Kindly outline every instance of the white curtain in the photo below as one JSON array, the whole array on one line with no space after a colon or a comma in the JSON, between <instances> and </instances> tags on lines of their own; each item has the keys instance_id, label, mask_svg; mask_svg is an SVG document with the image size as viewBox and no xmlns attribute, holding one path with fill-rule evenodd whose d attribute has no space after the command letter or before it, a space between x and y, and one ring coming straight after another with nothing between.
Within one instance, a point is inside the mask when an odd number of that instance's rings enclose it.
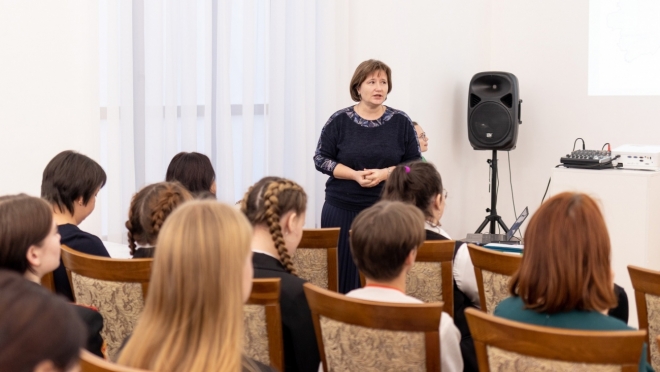
<instances>
[{"instance_id":1,"label":"white curtain","mask_svg":"<svg viewBox=\"0 0 660 372\"><path fill-rule=\"evenodd\" d=\"M165 172L171 158L180 151L198 151L210 157L215 169L219 200L229 203L239 200L247 188L263 176L272 175L289 178L301 184L308 193L307 227L319 226L325 177L314 170L312 159L320 129L331 113L348 104L348 79L337 81L337 76L350 77L348 55L348 1L298 0L100 0L100 100L101 162L108 175L108 183L101 193L102 234L108 241L121 242L126 240L125 222L131 197L142 186L164 180Z\"/></svg>"}]
</instances>

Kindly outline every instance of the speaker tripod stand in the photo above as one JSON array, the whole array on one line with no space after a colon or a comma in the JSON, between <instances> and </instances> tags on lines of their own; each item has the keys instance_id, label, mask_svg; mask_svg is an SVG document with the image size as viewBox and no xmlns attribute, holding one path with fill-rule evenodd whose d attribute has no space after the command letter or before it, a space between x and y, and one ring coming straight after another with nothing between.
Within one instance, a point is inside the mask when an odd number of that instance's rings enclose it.
<instances>
[{"instance_id":1,"label":"speaker tripod stand","mask_svg":"<svg viewBox=\"0 0 660 372\"><path fill-rule=\"evenodd\" d=\"M491 206L485 210L489 213L474 234L480 234L487 225L490 224L489 231L490 234L495 234L496 224L499 224L507 233L509 229L498 214L496 209L497 201L497 181L498 175L497 154L497 150L492 150L492 159L487 160L491 169L491 185L490 189L491 197Z\"/></svg>"}]
</instances>

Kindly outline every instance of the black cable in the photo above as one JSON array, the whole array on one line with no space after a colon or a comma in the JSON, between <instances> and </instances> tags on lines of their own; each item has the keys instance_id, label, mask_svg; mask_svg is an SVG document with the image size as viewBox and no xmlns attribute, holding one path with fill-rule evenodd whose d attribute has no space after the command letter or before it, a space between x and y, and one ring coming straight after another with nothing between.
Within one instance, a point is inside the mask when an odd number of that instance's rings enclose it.
<instances>
[{"instance_id":1,"label":"black cable","mask_svg":"<svg viewBox=\"0 0 660 372\"><path fill-rule=\"evenodd\" d=\"M499 170L496 175L496 201L499 196L499 187L500 183L499 178ZM501 234L501 231L499 223L497 224L498 230L498 234Z\"/></svg>"},{"instance_id":2,"label":"black cable","mask_svg":"<svg viewBox=\"0 0 660 372\"><path fill-rule=\"evenodd\" d=\"M514 195L512 183L512 179L510 159L510 151L507 151L508 161L509 172L510 184L514 214L514 218L517 219L518 215L516 209ZM518 232L520 235L521 240L523 240L521 228L520 229L519 227Z\"/></svg>"},{"instance_id":3,"label":"black cable","mask_svg":"<svg viewBox=\"0 0 660 372\"><path fill-rule=\"evenodd\" d=\"M574 142L573 150L571 151L575 151L575 146L578 140L581 140L582 142L582 149L585 150L585 143L584 139L580 138L576 138L576 140Z\"/></svg>"},{"instance_id":4,"label":"black cable","mask_svg":"<svg viewBox=\"0 0 660 372\"><path fill-rule=\"evenodd\" d=\"M543 203L548 191L551 180L551 177L550 177L544 194L542 200L541 204Z\"/></svg>"},{"instance_id":5,"label":"black cable","mask_svg":"<svg viewBox=\"0 0 660 372\"><path fill-rule=\"evenodd\" d=\"M606 143L602 146L601 150L602 152L605 148L605 146L610 145L610 143Z\"/></svg>"},{"instance_id":6,"label":"black cable","mask_svg":"<svg viewBox=\"0 0 660 372\"><path fill-rule=\"evenodd\" d=\"M510 180L510 184L512 199L513 206L514 212L514 216L516 219L518 215L517 214L515 203L513 188L512 183L511 167L510 160L510 153L511 152L507 151L508 160L509 176Z\"/></svg>"}]
</instances>

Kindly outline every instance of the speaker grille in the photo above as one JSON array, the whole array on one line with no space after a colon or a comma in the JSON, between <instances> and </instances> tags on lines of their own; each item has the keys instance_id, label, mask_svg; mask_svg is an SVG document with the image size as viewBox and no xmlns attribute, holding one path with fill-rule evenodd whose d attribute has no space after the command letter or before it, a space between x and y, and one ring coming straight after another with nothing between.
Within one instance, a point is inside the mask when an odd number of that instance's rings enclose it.
<instances>
[{"instance_id":1,"label":"speaker grille","mask_svg":"<svg viewBox=\"0 0 660 372\"><path fill-rule=\"evenodd\" d=\"M512 108L513 102L512 94L510 93L506 95L502 97L501 97L500 101L509 108Z\"/></svg>"},{"instance_id":2,"label":"speaker grille","mask_svg":"<svg viewBox=\"0 0 660 372\"><path fill-rule=\"evenodd\" d=\"M481 103L481 98L474 94L470 94L470 106L472 107L476 106L480 101Z\"/></svg>"},{"instance_id":3,"label":"speaker grille","mask_svg":"<svg viewBox=\"0 0 660 372\"><path fill-rule=\"evenodd\" d=\"M474 140L483 145L490 146L495 145L507 137L511 129L509 124L511 120L510 114L503 106L496 102L485 102L475 108L469 119L469 129Z\"/></svg>"}]
</instances>

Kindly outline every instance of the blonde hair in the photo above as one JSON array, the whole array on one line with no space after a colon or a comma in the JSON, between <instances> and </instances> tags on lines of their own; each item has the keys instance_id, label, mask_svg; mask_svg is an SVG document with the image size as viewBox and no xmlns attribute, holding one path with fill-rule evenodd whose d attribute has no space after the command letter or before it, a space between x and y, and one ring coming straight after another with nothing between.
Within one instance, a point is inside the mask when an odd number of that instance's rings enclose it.
<instances>
[{"instance_id":1,"label":"blonde hair","mask_svg":"<svg viewBox=\"0 0 660 372\"><path fill-rule=\"evenodd\" d=\"M280 224L280 217L291 210L298 214L305 212L306 208L307 197L303 188L296 183L287 179L276 177L265 177L258 182L249 189L241 201L241 209L253 226L264 223L268 226L274 243L280 257L281 262L289 273L296 275L296 271L290 256L286 248Z\"/></svg>"},{"instance_id":2,"label":"blonde hair","mask_svg":"<svg viewBox=\"0 0 660 372\"><path fill-rule=\"evenodd\" d=\"M242 288L243 268L250 252L252 229L245 217L236 209L215 201L189 201L175 210L166 220L159 235L158 251L154 259L149 291L144 310L131 337L120 356L118 364L156 371L239 371L242 365L243 339L243 299Z\"/></svg>"}]
</instances>

